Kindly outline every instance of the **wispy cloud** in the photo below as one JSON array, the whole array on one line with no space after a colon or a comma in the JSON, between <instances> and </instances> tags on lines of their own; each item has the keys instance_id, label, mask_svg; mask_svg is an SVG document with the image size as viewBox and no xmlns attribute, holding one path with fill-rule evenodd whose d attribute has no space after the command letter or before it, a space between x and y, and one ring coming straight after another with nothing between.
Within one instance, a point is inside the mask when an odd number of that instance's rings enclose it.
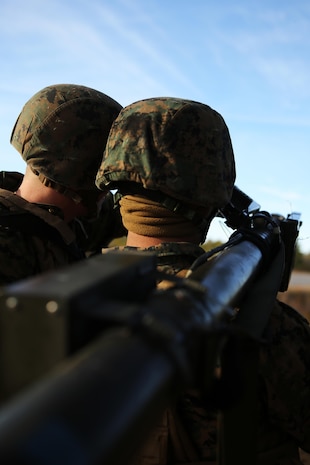
<instances>
[{"instance_id":1,"label":"wispy cloud","mask_svg":"<svg viewBox=\"0 0 310 465\"><path fill-rule=\"evenodd\" d=\"M266 4L264 8L259 4L250 8L245 6L233 6L223 15L220 27L212 26L212 32L210 42L214 41L218 45L213 47L221 52L228 60L221 59L227 67L232 66L231 70L233 74L233 62L237 70L237 64L249 73L256 73L276 92L287 93L287 102L297 97L301 99L310 95L309 83L310 67L310 38L309 34L310 24L310 10L305 1L298 5L282 5L281 10L273 4ZM221 27L229 14L230 16L230 27Z\"/></svg>"}]
</instances>

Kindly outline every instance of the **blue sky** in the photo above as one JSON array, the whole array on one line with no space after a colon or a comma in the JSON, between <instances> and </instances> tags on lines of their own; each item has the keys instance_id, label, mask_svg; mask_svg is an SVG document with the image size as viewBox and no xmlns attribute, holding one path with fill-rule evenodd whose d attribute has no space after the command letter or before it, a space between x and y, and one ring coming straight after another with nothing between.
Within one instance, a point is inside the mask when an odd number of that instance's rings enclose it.
<instances>
[{"instance_id":1,"label":"blue sky","mask_svg":"<svg viewBox=\"0 0 310 465\"><path fill-rule=\"evenodd\" d=\"M140 99L159 96L176 96L200 101L209 105L221 113L229 127L235 153L237 172L237 186L258 202L264 210L285 215L294 211L301 212L303 224L300 231L299 244L303 252L310 253L310 189L309 166L310 128L310 7L309 1L249 0L223 1L205 0L56 0L2 0L0 6L0 57L1 63L0 86L0 170L24 171L25 166L23 160L9 142L12 128L23 105L35 92L48 85L59 83L73 83L87 85L102 91L125 105ZM218 221L211 227L210 238L225 240L232 232L223 230L223 223Z\"/></svg>"}]
</instances>

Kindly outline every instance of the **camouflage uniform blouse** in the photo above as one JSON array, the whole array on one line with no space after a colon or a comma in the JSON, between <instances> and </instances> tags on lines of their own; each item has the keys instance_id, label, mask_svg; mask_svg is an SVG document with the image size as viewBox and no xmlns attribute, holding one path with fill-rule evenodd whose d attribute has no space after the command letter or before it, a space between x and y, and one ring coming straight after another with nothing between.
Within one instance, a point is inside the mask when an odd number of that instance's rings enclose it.
<instances>
[{"instance_id":1,"label":"camouflage uniform blouse","mask_svg":"<svg viewBox=\"0 0 310 465\"><path fill-rule=\"evenodd\" d=\"M259 368L259 410L258 441L259 465L294 465L301 464L298 453L298 446L310 452L310 328L308 322L288 305L276 302L264 335L266 343L261 346ZM187 390L178 402L175 409L167 411L131 464L135 465L198 464L216 464L217 433L216 412L207 410L198 392ZM204 253L203 248L187 243L167 243L145 249L138 249L155 253L158 258L158 269L173 274L184 275L194 260ZM124 247L130 250L137 249L130 247Z\"/></svg>"},{"instance_id":2,"label":"camouflage uniform blouse","mask_svg":"<svg viewBox=\"0 0 310 465\"><path fill-rule=\"evenodd\" d=\"M62 218L59 208L31 203L5 189L0 189L0 285L8 284L17 280L36 275L44 271L51 270L66 265L83 257L75 244L75 234Z\"/></svg>"}]
</instances>

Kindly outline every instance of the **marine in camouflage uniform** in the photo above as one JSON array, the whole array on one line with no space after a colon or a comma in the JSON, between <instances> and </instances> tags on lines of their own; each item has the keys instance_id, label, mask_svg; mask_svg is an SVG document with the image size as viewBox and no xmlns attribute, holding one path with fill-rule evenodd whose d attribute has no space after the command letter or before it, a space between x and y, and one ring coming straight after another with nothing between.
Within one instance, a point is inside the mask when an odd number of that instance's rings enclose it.
<instances>
[{"instance_id":1,"label":"marine in camouflage uniform","mask_svg":"<svg viewBox=\"0 0 310 465\"><path fill-rule=\"evenodd\" d=\"M130 249L148 251L157 255L159 269L183 277L195 259L205 252L198 243L203 243L211 220L217 209L223 207L230 199L235 179L234 157L228 130L222 116L206 105L182 99L168 98L154 98L134 103L123 109L113 124L97 179L97 185L102 188L118 189L122 195L121 210L124 224L128 231L128 245ZM259 385L258 464L263 465L287 465L300 464L298 446L310 452L310 331L308 322L291 308L279 302L275 302L259 353ZM206 407L200 392L193 390L184 392L174 408L167 410L133 461L134 465L197 464L217 464L217 427L216 412ZM141 248L131 237L143 238L152 245ZM199 238L190 242L187 238ZM159 287L164 286L166 282L160 282Z\"/></svg>"},{"instance_id":2,"label":"marine in camouflage uniform","mask_svg":"<svg viewBox=\"0 0 310 465\"><path fill-rule=\"evenodd\" d=\"M71 84L60 84L46 87L34 95L24 106L14 126L11 137L11 142L24 159L31 176L41 180L39 184L50 188L75 205L91 217L97 214L97 201L102 193L95 185L95 176L101 161L102 155L111 125L122 107L119 103L99 91L83 86ZM5 284L65 265L85 257L76 242L76 235L61 206L46 202L31 202L13 192L14 182L18 183L18 177L12 175L2 179L10 189L0 189L0 257L1 263L0 284Z\"/></svg>"}]
</instances>

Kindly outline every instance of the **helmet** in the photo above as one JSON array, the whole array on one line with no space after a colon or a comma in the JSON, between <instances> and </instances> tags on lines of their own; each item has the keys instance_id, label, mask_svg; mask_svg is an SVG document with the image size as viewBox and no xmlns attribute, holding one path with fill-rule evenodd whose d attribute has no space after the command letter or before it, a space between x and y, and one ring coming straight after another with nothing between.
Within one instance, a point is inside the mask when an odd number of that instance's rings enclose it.
<instances>
[{"instance_id":1,"label":"helmet","mask_svg":"<svg viewBox=\"0 0 310 465\"><path fill-rule=\"evenodd\" d=\"M71 84L60 84L46 87L35 94L24 106L14 126L11 137L11 143L18 151L29 166L40 178L42 182L48 180L52 182L53 187L62 186L69 189L81 191L93 191L97 189L95 183L95 176L101 161L103 152L110 128L114 120L122 108L120 104L106 95L96 90L83 86Z\"/></svg>"},{"instance_id":2,"label":"helmet","mask_svg":"<svg viewBox=\"0 0 310 465\"><path fill-rule=\"evenodd\" d=\"M235 179L235 167L233 150L228 129L221 115L207 105L189 100L163 97L142 100L125 107L114 122L106 146L101 166L97 174L96 183L99 188L117 188L122 181L138 183L146 189L160 191L168 196L196 207L201 213L220 208L227 204L230 200Z\"/></svg>"}]
</instances>

